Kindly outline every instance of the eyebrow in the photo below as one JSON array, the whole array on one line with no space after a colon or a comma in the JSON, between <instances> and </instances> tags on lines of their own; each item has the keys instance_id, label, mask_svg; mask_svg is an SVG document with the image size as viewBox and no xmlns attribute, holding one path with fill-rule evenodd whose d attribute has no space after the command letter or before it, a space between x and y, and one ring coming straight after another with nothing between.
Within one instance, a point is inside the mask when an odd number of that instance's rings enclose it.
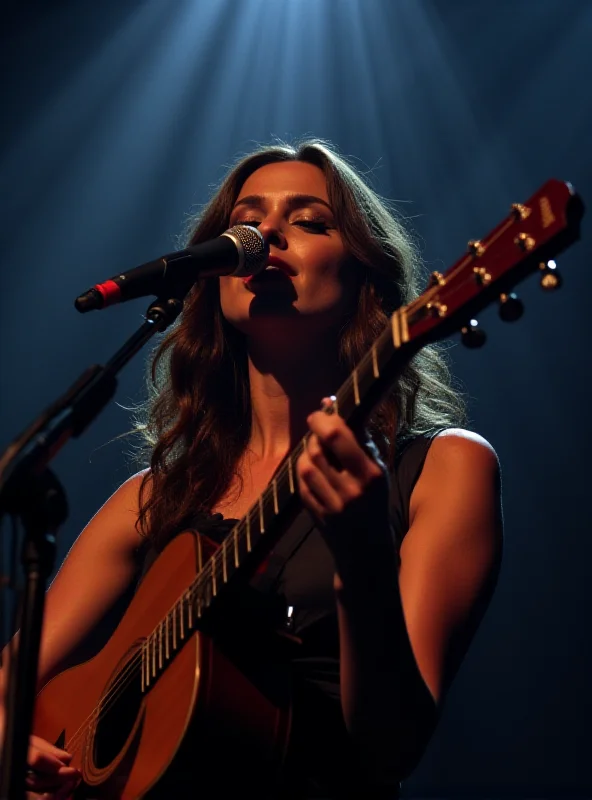
<instances>
[{"instance_id":1,"label":"eyebrow","mask_svg":"<svg viewBox=\"0 0 592 800\"><path fill-rule=\"evenodd\" d=\"M330 205L324 200L314 195L302 194L291 194L286 199L286 203L288 210L292 210L296 208L301 208L313 204L323 204L332 214L333 212ZM237 201L234 205L233 210L240 206L245 205L260 209L264 209L265 199L262 195L249 195Z\"/></svg>"}]
</instances>

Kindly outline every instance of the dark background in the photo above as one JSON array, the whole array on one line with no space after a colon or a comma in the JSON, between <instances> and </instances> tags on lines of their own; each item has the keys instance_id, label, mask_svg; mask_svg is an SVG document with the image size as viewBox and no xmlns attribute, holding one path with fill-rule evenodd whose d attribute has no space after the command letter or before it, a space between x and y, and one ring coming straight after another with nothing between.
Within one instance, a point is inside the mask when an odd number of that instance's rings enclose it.
<instances>
[{"instance_id":1,"label":"dark background","mask_svg":"<svg viewBox=\"0 0 592 800\"><path fill-rule=\"evenodd\" d=\"M141 300L97 314L79 316L71 305L75 296L99 280L176 248L186 213L204 203L232 160L259 142L308 134L328 138L365 171L381 194L397 201L416 233L429 269L443 269L460 257L469 239L482 237L507 214L511 202L527 200L549 176L569 180L592 203L591 80L592 3L581 0L524 0L497 2L462 0L125 0L92 4L71 2L22 3L4 9L0 47L0 446L4 446L91 363L104 362L139 324L147 303ZM452 343L451 360L470 400L471 426L492 441L502 462L506 535L504 566L495 598L452 690L437 735L404 792L410 797L592 797L589 720L592 703L590 487L589 218L585 218L580 242L557 261L565 279L561 293L543 295L534 278L519 288L527 310L520 322L505 326L491 307L479 319L490 335L486 349L470 352ZM121 481L136 470L131 442L114 438L131 427L127 407L143 398L144 358L137 358L122 375L116 399L82 438L71 443L53 463L72 504L70 518L59 535L60 562L83 525Z\"/></svg>"}]
</instances>

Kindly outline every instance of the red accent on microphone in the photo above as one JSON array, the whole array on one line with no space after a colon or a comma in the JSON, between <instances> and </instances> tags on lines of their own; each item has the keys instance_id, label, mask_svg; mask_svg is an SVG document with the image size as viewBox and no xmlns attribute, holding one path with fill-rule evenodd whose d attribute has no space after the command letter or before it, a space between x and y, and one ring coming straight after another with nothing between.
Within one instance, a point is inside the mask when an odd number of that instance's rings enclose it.
<instances>
[{"instance_id":1,"label":"red accent on microphone","mask_svg":"<svg viewBox=\"0 0 592 800\"><path fill-rule=\"evenodd\" d=\"M112 280L109 280L103 283L95 285L95 289L102 295L105 307L120 301L121 297L121 291L119 285Z\"/></svg>"}]
</instances>

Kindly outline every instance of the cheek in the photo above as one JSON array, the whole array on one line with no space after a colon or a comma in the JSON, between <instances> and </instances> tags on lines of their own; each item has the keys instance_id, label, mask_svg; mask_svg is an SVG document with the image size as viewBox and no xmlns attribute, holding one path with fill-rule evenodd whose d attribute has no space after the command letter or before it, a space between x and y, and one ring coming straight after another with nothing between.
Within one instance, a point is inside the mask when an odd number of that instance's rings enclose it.
<instances>
[{"instance_id":1,"label":"cheek","mask_svg":"<svg viewBox=\"0 0 592 800\"><path fill-rule=\"evenodd\" d=\"M230 314L235 307L241 290L244 288L241 281L235 278L221 277L219 280L219 289L220 305L225 316L228 311Z\"/></svg>"},{"instance_id":2,"label":"cheek","mask_svg":"<svg viewBox=\"0 0 592 800\"><path fill-rule=\"evenodd\" d=\"M328 311L340 317L344 314L348 314L356 305L359 291L359 281L355 270L348 264L337 264L329 265L325 264L318 269L301 276L302 282L299 291L299 299L307 308Z\"/></svg>"},{"instance_id":3,"label":"cheek","mask_svg":"<svg viewBox=\"0 0 592 800\"><path fill-rule=\"evenodd\" d=\"M357 263L353 263L351 258L345 257L335 266L332 283L335 291L339 294L343 304L349 307L356 303L360 287L360 275Z\"/></svg>"},{"instance_id":4,"label":"cheek","mask_svg":"<svg viewBox=\"0 0 592 800\"><path fill-rule=\"evenodd\" d=\"M221 279L220 284L219 301L222 315L228 322L232 323L236 321L238 304L236 300L234 287L228 283L228 279L225 280Z\"/></svg>"}]
</instances>

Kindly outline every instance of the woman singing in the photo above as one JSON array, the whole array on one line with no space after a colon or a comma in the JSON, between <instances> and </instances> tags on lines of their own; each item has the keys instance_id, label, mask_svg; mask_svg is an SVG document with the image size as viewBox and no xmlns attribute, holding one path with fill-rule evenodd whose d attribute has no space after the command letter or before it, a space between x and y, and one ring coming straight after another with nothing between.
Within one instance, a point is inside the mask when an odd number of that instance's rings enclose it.
<instances>
[{"instance_id":1,"label":"woman singing","mask_svg":"<svg viewBox=\"0 0 592 800\"><path fill-rule=\"evenodd\" d=\"M247 640L261 661L286 662L292 682L292 726L281 774L273 788L242 786L246 794L276 798L397 798L400 781L414 769L433 732L443 700L490 599L499 570L502 542L499 465L494 450L482 437L465 429L462 402L452 389L441 356L429 346L414 357L371 414L364 431L352 431L332 406L332 397L397 309L416 296L418 258L401 224L360 176L324 142L306 141L297 147L267 146L238 162L196 221L189 239L193 245L216 237L232 225L256 226L270 247L269 269L250 279L200 279L188 295L181 316L161 344L153 364L153 385L143 432L151 447L149 467L123 483L79 535L48 592L39 668L39 687L78 659L111 613L131 592L169 541L191 527L219 542L257 500L288 453L310 431L296 466L297 490L310 524L295 538L279 564L272 556L251 582L253 621L274 617L274 625L284 625L289 643L279 656L261 637L240 635L252 613L242 604L233 649L238 654ZM80 778L69 754L33 736L27 781L30 797L69 797ZM177 775L178 797L217 797L195 752L196 772Z\"/></svg>"}]
</instances>

